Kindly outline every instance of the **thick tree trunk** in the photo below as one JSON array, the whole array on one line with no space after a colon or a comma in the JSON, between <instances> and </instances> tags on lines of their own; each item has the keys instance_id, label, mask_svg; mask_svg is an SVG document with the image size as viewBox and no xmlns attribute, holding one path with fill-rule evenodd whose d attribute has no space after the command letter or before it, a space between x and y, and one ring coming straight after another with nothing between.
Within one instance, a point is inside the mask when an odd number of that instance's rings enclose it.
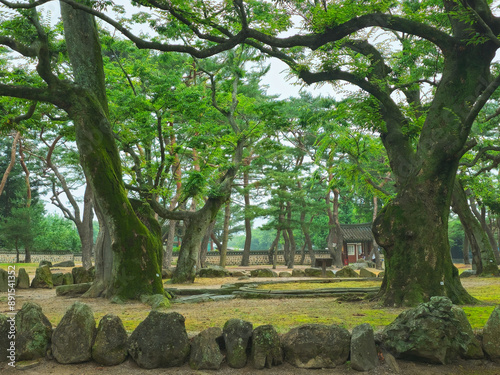
<instances>
[{"instance_id":1,"label":"thick tree trunk","mask_svg":"<svg viewBox=\"0 0 500 375\"><path fill-rule=\"evenodd\" d=\"M249 176L247 171L244 171L243 178L244 197L245 209L244 207L245 217L244 221L245 227L245 240L243 252L242 257L241 266L249 266L250 253L251 249L252 233L252 224L251 220L249 216L250 202L250 197L249 193L246 189L248 188L249 180Z\"/></svg>"},{"instance_id":2,"label":"thick tree trunk","mask_svg":"<svg viewBox=\"0 0 500 375\"><path fill-rule=\"evenodd\" d=\"M463 248L463 256L464 264L466 265L470 265L469 253L470 249L470 242L466 233L464 233Z\"/></svg>"},{"instance_id":3,"label":"thick tree trunk","mask_svg":"<svg viewBox=\"0 0 500 375\"><path fill-rule=\"evenodd\" d=\"M206 266L206 259L208 248L208 246L210 242L212 233L215 226L215 220L212 220L212 221L209 225L206 233L203 238L200 248L200 252L199 261L200 267L203 268Z\"/></svg>"},{"instance_id":4,"label":"thick tree trunk","mask_svg":"<svg viewBox=\"0 0 500 375\"><path fill-rule=\"evenodd\" d=\"M224 219L223 231L222 246L220 253L220 264L221 268L226 266L227 254L227 249L229 237L229 228L231 212L230 205L230 201L229 199L226 203Z\"/></svg>"},{"instance_id":5,"label":"thick tree trunk","mask_svg":"<svg viewBox=\"0 0 500 375\"><path fill-rule=\"evenodd\" d=\"M78 87L73 87L66 100L71 104L65 109L73 120L75 127L76 139L81 161L87 180L94 194L94 204L102 217L109 232L113 254L112 274L109 283L104 285L103 294L110 297L115 296L124 299L136 299L145 294L164 294L161 276L161 244L160 233L156 231L158 224L154 219L147 217L146 220L154 232L149 231L135 213L127 196L122 179L121 164L118 149L116 145L109 121L102 60L97 30L93 17L82 11L75 10L65 3L61 3L61 14L64 25L65 38L69 57ZM105 264L105 269L111 265ZM143 212L144 217L149 215Z\"/></svg>"},{"instance_id":6,"label":"thick tree trunk","mask_svg":"<svg viewBox=\"0 0 500 375\"><path fill-rule=\"evenodd\" d=\"M479 221L474 216L468 204L466 194L462 186L458 180L456 180L454 186L452 201L452 208L458 215L465 232L466 236L470 243L475 260L477 275L498 275L499 272L492 248L488 238Z\"/></svg>"},{"instance_id":7,"label":"thick tree trunk","mask_svg":"<svg viewBox=\"0 0 500 375\"><path fill-rule=\"evenodd\" d=\"M176 231L177 225L177 221L175 220L170 220L169 223L169 229L168 234L165 251L164 250L164 255L162 267L165 269L169 269L172 265L173 247Z\"/></svg>"}]
</instances>

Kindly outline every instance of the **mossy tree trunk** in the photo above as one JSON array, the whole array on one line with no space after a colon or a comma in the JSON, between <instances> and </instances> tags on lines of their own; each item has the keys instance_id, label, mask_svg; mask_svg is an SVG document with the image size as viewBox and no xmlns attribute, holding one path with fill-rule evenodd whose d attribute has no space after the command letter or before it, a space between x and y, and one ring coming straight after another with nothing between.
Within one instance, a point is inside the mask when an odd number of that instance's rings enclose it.
<instances>
[{"instance_id":1,"label":"mossy tree trunk","mask_svg":"<svg viewBox=\"0 0 500 375\"><path fill-rule=\"evenodd\" d=\"M104 264L105 269L111 267L112 271L110 280L102 284L102 294L109 297L116 296L125 299L135 299L144 294L152 294L163 293L161 274L161 242L159 234L151 231L144 225L134 211L128 198L123 184L120 158L108 118L108 109L104 81L104 73L99 40L94 19L87 13L74 9L65 3L61 3L61 10L68 53L73 70L76 84L68 95L67 101L69 105L65 109L73 120L76 134L76 141L80 155L80 160L88 183L94 193L94 203L102 218L111 240L112 257L108 256L101 258L106 263L112 258L112 265Z\"/></svg>"},{"instance_id":2,"label":"mossy tree trunk","mask_svg":"<svg viewBox=\"0 0 500 375\"><path fill-rule=\"evenodd\" d=\"M495 258L491 244L481 225L474 216L469 207L465 191L459 181L457 180L454 187L452 203L453 210L457 213L466 235L466 239L470 244L475 261L477 274L482 276L491 275L497 276L499 273L498 265Z\"/></svg>"},{"instance_id":3,"label":"mossy tree trunk","mask_svg":"<svg viewBox=\"0 0 500 375\"><path fill-rule=\"evenodd\" d=\"M461 285L457 270L452 263L448 238L448 219L455 178L459 160L469 147L466 143L475 114L482 106L485 100L498 85L496 80L487 90L490 80L489 66L495 52L490 42L480 45L468 45L456 41L446 46L450 48L443 51L445 59L442 78L426 117L416 149L412 147L411 138L401 131L400 124L409 123L389 97L381 101L381 112L388 130L382 134L382 140L387 151L396 181L397 196L382 209L374 223L373 229L376 240L385 250L386 272L379 296L384 304L389 306L412 305L429 300L431 296L447 296L456 304L470 303L474 300Z\"/></svg>"}]
</instances>

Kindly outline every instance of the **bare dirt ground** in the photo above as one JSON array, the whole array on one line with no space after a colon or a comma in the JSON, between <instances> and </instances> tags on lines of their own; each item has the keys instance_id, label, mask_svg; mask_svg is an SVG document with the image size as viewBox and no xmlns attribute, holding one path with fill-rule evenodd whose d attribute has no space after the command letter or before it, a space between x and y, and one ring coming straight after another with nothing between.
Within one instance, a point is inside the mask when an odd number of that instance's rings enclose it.
<instances>
[{"instance_id":1,"label":"bare dirt ground","mask_svg":"<svg viewBox=\"0 0 500 375\"><path fill-rule=\"evenodd\" d=\"M354 304L341 304L330 298L316 299L256 300L233 299L234 300L193 304L174 304L168 311L176 311L185 316L188 333L191 337L203 329L213 326L221 326L230 318L236 317L251 321L254 325L267 324L272 321L282 333L292 326L304 323L342 324L348 328L364 322L368 314L359 314L360 309L375 311L376 307L373 303L361 302ZM249 375L257 372L265 375L302 374L321 375L325 374L338 375L354 374L358 372L349 368L349 363L334 369L319 369L313 370L299 369L287 364L270 369L256 370L249 365L243 369L232 369L225 365L219 371L193 371L186 365L180 368L146 370L140 369L131 359L119 366L103 367L92 362L72 365L61 365L54 361L43 360L36 363L19 363L17 369L12 369L6 364L0 364L0 374L16 374L21 368L25 374L92 375L102 374L135 375L145 373L149 375L164 374L222 374ZM149 314L150 307L138 302L129 302L125 304L112 304L106 299L92 299L57 297L54 289L28 289L16 291L16 309L19 310L24 302L29 301L39 303L54 327L58 324L68 307L76 301L80 301L89 305L94 312L97 321L106 314L119 315L129 333ZM477 374L500 375L500 365L485 361L461 361L451 365L441 366L402 361L398 361L399 370L382 361L380 367L365 374L371 375L393 374L424 375L438 374L469 375ZM237 282L236 277L222 279L197 279L194 285L166 285L166 287L185 288L220 288L220 284ZM389 321L380 320L380 326L387 324L403 310L399 309L385 309L383 314L388 316ZM6 313L8 306L4 300L0 300L0 313ZM60 269L52 272L67 272L71 269ZM31 277L35 274L28 270ZM280 267L278 271L286 270ZM339 315L344 319L339 321Z\"/></svg>"}]
</instances>

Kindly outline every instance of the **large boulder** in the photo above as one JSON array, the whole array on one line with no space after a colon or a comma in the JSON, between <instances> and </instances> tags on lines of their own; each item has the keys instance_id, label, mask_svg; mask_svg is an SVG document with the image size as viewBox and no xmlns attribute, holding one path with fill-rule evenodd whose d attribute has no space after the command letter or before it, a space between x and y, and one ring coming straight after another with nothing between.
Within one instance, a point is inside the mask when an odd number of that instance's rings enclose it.
<instances>
[{"instance_id":1,"label":"large boulder","mask_svg":"<svg viewBox=\"0 0 500 375\"><path fill-rule=\"evenodd\" d=\"M63 285L64 277L63 273L61 273L57 272L59 273L54 273L52 274L53 286L58 286Z\"/></svg>"},{"instance_id":2,"label":"large boulder","mask_svg":"<svg viewBox=\"0 0 500 375\"><path fill-rule=\"evenodd\" d=\"M56 287L56 295L58 296L75 297L80 296L87 292L90 288L92 285L92 283L83 283L83 284L61 285Z\"/></svg>"},{"instance_id":3,"label":"large boulder","mask_svg":"<svg viewBox=\"0 0 500 375\"><path fill-rule=\"evenodd\" d=\"M465 270L460 274L460 278L467 278L473 276L477 275L476 274L476 270Z\"/></svg>"},{"instance_id":4,"label":"large boulder","mask_svg":"<svg viewBox=\"0 0 500 375\"><path fill-rule=\"evenodd\" d=\"M74 284L79 284L92 282L93 280L92 271L88 270L83 267L76 267L72 269L72 273L73 279Z\"/></svg>"},{"instance_id":5,"label":"large boulder","mask_svg":"<svg viewBox=\"0 0 500 375\"><path fill-rule=\"evenodd\" d=\"M47 260L43 260L39 262L39 267L48 266L49 268L52 267L52 262Z\"/></svg>"},{"instance_id":6,"label":"large boulder","mask_svg":"<svg viewBox=\"0 0 500 375\"><path fill-rule=\"evenodd\" d=\"M365 323L355 327L352 332L351 338L350 353L351 367L356 370L361 371L369 371L376 367L379 363L377 351L375 344L373 329L370 324Z\"/></svg>"},{"instance_id":7,"label":"large boulder","mask_svg":"<svg viewBox=\"0 0 500 375\"><path fill-rule=\"evenodd\" d=\"M222 344L223 337L223 333L221 329L217 327L212 327L201 332L196 336L193 339L191 343L191 350L189 362L190 367L195 370L219 370L224 359L224 357L220 349L220 344Z\"/></svg>"},{"instance_id":8,"label":"large boulder","mask_svg":"<svg viewBox=\"0 0 500 375\"><path fill-rule=\"evenodd\" d=\"M281 271L283 272L279 272L279 277L281 278L285 278L292 277L292 274L291 273L286 271Z\"/></svg>"},{"instance_id":9,"label":"large boulder","mask_svg":"<svg viewBox=\"0 0 500 375\"><path fill-rule=\"evenodd\" d=\"M273 277L278 277L277 273L268 268L263 268L265 269L256 269L251 271L250 273L251 277L268 277L266 278Z\"/></svg>"},{"instance_id":10,"label":"large boulder","mask_svg":"<svg viewBox=\"0 0 500 375\"><path fill-rule=\"evenodd\" d=\"M54 264L53 267L75 267L75 265L74 261L70 260L66 261L64 261Z\"/></svg>"},{"instance_id":11,"label":"large boulder","mask_svg":"<svg viewBox=\"0 0 500 375\"><path fill-rule=\"evenodd\" d=\"M340 326L332 325L330 326L318 324L307 324L292 329L282 336L282 344L284 351L286 361L295 366L301 368L333 368L346 362L349 356L350 344L350 335L348 331Z\"/></svg>"},{"instance_id":12,"label":"large boulder","mask_svg":"<svg viewBox=\"0 0 500 375\"><path fill-rule=\"evenodd\" d=\"M20 268L18 272L18 281L17 288L22 289L28 289L30 286L30 281L29 276L25 269L26 268Z\"/></svg>"},{"instance_id":13,"label":"large boulder","mask_svg":"<svg viewBox=\"0 0 500 375\"><path fill-rule=\"evenodd\" d=\"M96 362L102 365L109 366L117 365L125 361L128 354L127 342L128 338L126 331L121 320L117 315L107 314L100 321L97 330L96 336L92 348L92 359Z\"/></svg>"},{"instance_id":14,"label":"large boulder","mask_svg":"<svg viewBox=\"0 0 500 375\"><path fill-rule=\"evenodd\" d=\"M187 361L190 353L190 345L185 326L185 318L177 312L168 313L160 312L156 310L152 310L146 319L139 324L129 338L128 343L128 351L130 355L140 367L149 369L153 368L181 366Z\"/></svg>"},{"instance_id":15,"label":"large boulder","mask_svg":"<svg viewBox=\"0 0 500 375\"><path fill-rule=\"evenodd\" d=\"M305 275L305 274L304 270L300 269L293 269L292 272L292 277L304 277Z\"/></svg>"},{"instance_id":16,"label":"large boulder","mask_svg":"<svg viewBox=\"0 0 500 375\"><path fill-rule=\"evenodd\" d=\"M16 358L15 353L15 341L13 335L15 335L15 322L14 317L7 317L6 315L0 314L0 362L11 362L15 363Z\"/></svg>"},{"instance_id":17,"label":"large boulder","mask_svg":"<svg viewBox=\"0 0 500 375\"><path fill-rule=\"evenodd\" d=\"M372 278L376 278L377 276L374 272L370 271L369 270L365 268L362 268L358 271L360 271L359 276L360 274L360 277Z\"/></svg>"},{"instance_id":18,"label":"large boulder","mask_svg":"<svg viewBox=\"0 0 500 375\"><path fill-rule=\"evenodd\" d=\"M61 321L54 330L52 338L52 352L54 357L59 363L66 364L85 362L91 360L92 356L92 346L96 328L93 312L89 306L80 302L75 302L66 312Z\"/></svg>"},{"instance_id":19,"label":"large boulder","mask_svg":"<svg viewBox=\"0 0 500 375\"><path fill-rule=\"evenodd\" d=\"M359 277L358 273L351 267L349 266L345 266L340 270L336 272L335 276L337 277L350 278Z\"/></svg>"},{"instance_id":20,"label":"large boulder","mask_svg":"<svg viewBox=\"0 0 500 375\"><path fill-rule=\"evenodd\" d=\"M307 268L303 271L305 272L305 276L310 277L322 277L322 269L320 268Z\"/></svg>"},{"instance_id":21,"label":"large boulder","mask_svg":"<svg viewBox=\"0 0 500 375\"><path fill-rule=\"evenodd\" d=\"M74 284L73 276L72 273L71 273L68 272L63 274L63 281L62 285L70 285Z\"/></svg>"},{"instance_id":22,"label":"large boulder","mask_svg":"<svg viewBox=\"0 0 500 375\"><path fill-rule=\"evenodd\" d=\"M275 329L272 325L263 325L256 328L253 332L251 349L250 360L256 369L270 368L273 366L281 365L283 362L283 353L281 347L279 336Z\"/></svg>"},{"instance_id":23,"label":"large boulder","mask_svg":"<svg viewBox=\"0 0 500 375\"><path fill-rule=\"evenodd\" d=\"M483 354L480 344L474 335L471 327L462 309L453 306L451 301L446 297L431 297L430 302L423 303L416 307L402 313L389 325L384 330L381 336L382 346L399 358L415 359L431 363L446 364L459 356L466 359L482 358Z\"/></svg>"},{"instance_id":24,"label":"large boulder","mask_svg":"<svg viewBox=\"0 0 500 375\"><path fill-rule=\"evenodd\" d=\"M484 327L483 332L483 336L482 343L484 351L491 360L496 362L500 362L500 307L496 306Z\"/></svg>"},{"instance_id":25,"label":"large boulder","mask_svg":"<svg viewBox=\"0 0 500 375\"><path fill-rule=\"evenodd\" d=\"M38 304L31 302L26 302L16 315L16 358L18 361L31 360L45 357L47 352L50 348L53 331L51 323L43 313L41 308Z\"/></svg>"},{"instance_id":26,"label":"large boulder","mask_svg":"<svg viewBox=\"0 0 500 375\"><path fill-rule=\"evenodd\" d=\"M210 267L200 269L199 273L199 277L212 278L219 278L230 277L231 273L226 269L222 267L218 266L208 266Z\"/></svg>"},{"instance_id":27,"label":"large boulder","mask_svg":"<svg viewBox=\"0 0 500 375\"><path fill-rule=\"evenodd\" d=\"M233 368L243 368L247 364L249 344L253 329L253 325L249 322L238 319L230 319L225 324L223 328L223 333L224 341L227 353L227 361L229 366Z\"/></svg>"},{"instance_id":28,"label":"large boulder","mask_svg":"<svg viewBox=\"0 0 500 375\"><path fill-rule=\"evenodd\" d=\"M31 286L33 288L53 288L53 285L52 274L48 265L43 265L45 266L38 267L36 270L35 276L32 281Z\"/></svg>"}]
</instances>

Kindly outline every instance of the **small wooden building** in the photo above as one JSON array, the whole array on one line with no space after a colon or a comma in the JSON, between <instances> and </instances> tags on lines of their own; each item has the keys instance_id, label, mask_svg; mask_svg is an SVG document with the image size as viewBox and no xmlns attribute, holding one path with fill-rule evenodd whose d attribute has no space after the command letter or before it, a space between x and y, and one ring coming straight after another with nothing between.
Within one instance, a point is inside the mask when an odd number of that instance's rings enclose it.
<instances>
[{"instance_id":1,"label":"small wooden building","mask_svg":"<svg viewBox=\"0 0 500 375\"><path fill-rule=\"evenodd\" d=\"M341 229L343 237L343 241L342 256L344 265L357 262L358 260L367 258L372 250L374 238L371 229L373 223L366 223L362 224L341 224Z\"/></svg>"}]
</instances>

